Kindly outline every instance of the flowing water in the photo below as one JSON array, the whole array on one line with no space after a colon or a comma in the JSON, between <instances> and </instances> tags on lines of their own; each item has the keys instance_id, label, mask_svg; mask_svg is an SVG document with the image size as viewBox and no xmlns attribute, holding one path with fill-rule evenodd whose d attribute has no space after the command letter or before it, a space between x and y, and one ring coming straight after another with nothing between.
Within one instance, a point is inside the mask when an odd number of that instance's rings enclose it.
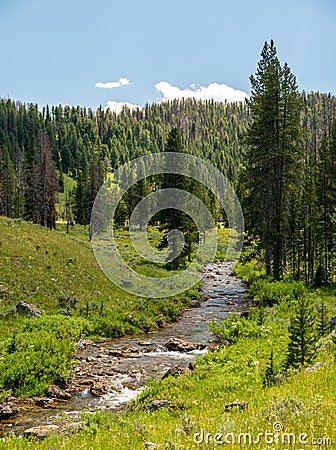
<instances>
[{"instance_id":1,"label":"flowing water","mask_svg":"<svg viewBox=\"0 0 336 450\"><path fill-rule=\"evenodd\" d=\"M122 409L130 400L134 399L152 377L159 379L173 366L177 364L187 366L199 356L205 353L207 349L196 349L188 352L168 351L164 344L170 339L177 338L196 344L208 345L214 340L214 336L209 330L209 323L213 320L220 322L233 313L240 314L248 309L249 301L246 297L246 289L242 282L231 274L231 263L208 263L204 270L204 282L202 288L203 302L187 310L178 321L167 324L161 329L139 336L128 336L103 342L98 344L88 341L81 341L77 354L78 365L73 379L67 389L73 396L68 400L55 400L47 407L22 407L18 415L2 424L3 430L21 434L24 429L38 425L51 424L69 417L70 421L77 420L81 411L112 410ZM104 388L104 395L91 395L90 388L93 384Z\"/></svg>"}]
</instances>

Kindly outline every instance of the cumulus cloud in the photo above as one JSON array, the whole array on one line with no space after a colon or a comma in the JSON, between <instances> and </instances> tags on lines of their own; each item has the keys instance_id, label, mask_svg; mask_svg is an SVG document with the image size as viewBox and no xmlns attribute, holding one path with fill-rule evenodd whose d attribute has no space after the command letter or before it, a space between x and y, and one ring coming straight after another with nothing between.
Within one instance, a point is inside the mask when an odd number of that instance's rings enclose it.
<instances>
[{"instance_id":1,"label":"cumulus cloud","mask_svg":"<svg viewBox=\"0 0 336 450\"><path fill-rule=\"evenodd\" d=\"M130 79L121 77L120 79L119 77L119 81L105 82L97 82L95 85L96 88L104 88L108 89L119 88L119 87L132 84L129 80Z\"/></svg>"},{"instance_id":2,"label":"cumulus cloud","mask_svg":"<svg viewBox=\"0 0 336 450\"><path fill-rule=\"evenodd\" d=\"M142 109L142 107L138 105L127 102L120 102L112 100L110 101L108 101L106 107L117 114L119 114L122 110L124 106L128 107L130 110L141 109Z\"/></svg>"},{"instance_id":3,"label":"cumulus cloud","mask_svg":"<svg viewBox=\"0 0 336 450\"><path fill-rule=\"evenodd\" d=\"M187 98L194 98L198 100L213 100L219 102L235 102L244 101L249 95L243 91L234 89L224 84L216 83L211 83L207 86L197 86L193 84L188 88L182 89L167 82L161 81L154 86L160 93L161 91L163 97L157 100L160 102L176 99Z\"/></svg>"}]
</instances>

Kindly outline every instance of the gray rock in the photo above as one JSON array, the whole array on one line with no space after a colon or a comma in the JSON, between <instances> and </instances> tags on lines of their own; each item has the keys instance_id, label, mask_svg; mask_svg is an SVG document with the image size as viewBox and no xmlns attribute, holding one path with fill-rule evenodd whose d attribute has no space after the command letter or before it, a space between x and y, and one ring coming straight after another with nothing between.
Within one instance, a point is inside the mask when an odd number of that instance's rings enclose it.
<instances>
[{"instance_id":1,"label":"gray rock","mask_svg":"<svg viewBox=\"0 0 336 450\"><path fill-rule=\"evenodd\" d=\"M55 385L51 385L48 389L47 394L48 397L53 398L67 400L71 398L71 395L67 392L59 388L59 387Z\"/></svg>"},{"instance_id":2,"label":"gray rock","mask_svg":"<svg viewBox=\"0 0 336 450\"><path fill-rule=\"evenodd\" d=\"M108 389L106 384L102 382L97 381L93 381L92 386L91 384L90 391L91 395L98 396L102 396L108 393Z\"/></svg>"},{"instance_id":3,"label":"gray rock","mask_svg":"<svg viewBox=\"0 0 336 450\"><path fill-rule=\"evenodd\" d=\"M224 411L228 411L235 410L241 411L248 408L249 403L247 402L240 402L236 401L229 404L226 404L224 407Z\"/></svg>"},{"instance_id":4,"label":"gray rock","mask_svg":"<svg viewBox=\"0 0 336 450\"><path fill-rule=\"evenodd\" d=\"M177 338L171 338L164 344L167 349L167 350L171 351L186 352L192 351L198 349L202 349L206 348L206 344L197 344L193 343Z\"/></svg>"},{"instance_id":5,"label":"gray rock","mask_svg":"<svg viewBox=\"0 0 336 450\"><path fill-rule=\"evenodd\" d=\"M313 366L308 367L305 369L307 373L312 374L310 373L314 373L323 368L327 364L324 362L318 362L312 365Z\"/></svg>"},{"instance_id":6,"label":"gray rock","mask_svg":"<svg viewBox=\"0 0 336 450\"><path fill-rule=\"evenodd\" d=\"M16 306L16 311L20 314L38 318L41 317L42 314L39 308L32 304L29 304L22 301L20 301Z\"/></svg>"},{"instance_id":7,"label":"gray rock","mask_svg":"<svg viewBox=\"0 0 336 450\"><path fill-rule=\"evenodd\" d=\"M84 424L83 422L74 422L66 425L66 431L71 432L75 432L83 430Z\"/></svg>"},{"instance_id":8,"label":"gray rock","mask_svg":"<svg viewBox=\"0 0 336 450\"><path fill-rule=\"evenodd\" d=\"M176 377L187 372L188 371L188 367L183 365L177 364L173 366L161 377L162 380L170 376L175 377Z\"/></svg>"},{"instance_id":9,"label":"gray rock","mask_svg":"<svg viewBox=\"0 0 336 450\"><path fill-rule=\"evenodd\" d=\"M201 302L198 300L191 300L190 305L191 308L197 308L201 306Z\"/></svg>"},{"instance_id":10,"label":"gray rock","mask_svg":"<svg viewBox=\"0 0 336 450\"><path fill-rule=\"evenodd\" d=\"M145 440L144 445L145 449L148 450L153 450L160 447L156 444L152 442L146 441Z\"/></svg>"},{"instance_id":11,"label":"gray rock","mask_svg":"<svg viewBox=\"0 0 336 450\"><path fill-rule=\"evenodd\" d=\"M138 345L143 346L150 346L154 344L150 341L144 340L142 340L138 342Z\"/></svg>"},{"instance_id":12,"label":"gray rock","mask_svg":"<svg viewBox=\"0 0 336 450\"><path fill-rule=\"evenodd\" d=\"M39 426L30 428L24 431L23 434L27 436L33 436L38 438L41 439L45 438L51 434L53 434L59 431L60 427L55 425L45 425L43 426Z\"/></svg>"},{"instance_id":13,"label":"gray rock","mask_svg":"<svg viewBox=\"0 0 336 450\"><path fill-rule=\"evenodd\" d=\"M3 405L0 405L0 420L7 420L11 417L16 416L14 415L18 414L19 410L16 405L11 402L9 402Z\"/></svg>"},{"instance_id":14,"label":"gray rock","mask_svg":"<svg viewBox=\"0 0 336 450\"><path fill-rule=\"evenodd\" d=\"M45 408L50 407L53 405L53 400L51 398L43 397L39 397L41 398L36 398L34 401L35 405L41 407Z\"/></svg>"},{"instance_id":15,"label":"gray rock","mask_svg":"<svg viewBox=\"0 0 336 450\"><path fill-rule=\"evenodd\" d=\"M109 350L108 355L108 356L112 356L120 358L139 358L140 356L139 354L140 350L139 348L132 346L128 347L124 347L123 349L113 349Z\"/></svg>"},{"instance_id":16,"label":"gray rock","mask_svg":"<svg viewBox=\"0 0 336 450\"><path fill-rule=\"evenodd\" d=\"M155 400L150 403L150 408L153 410L158 410L166 407L170 407L171 405L171 401L167 400Z\"/></svg>"}]
</instances>

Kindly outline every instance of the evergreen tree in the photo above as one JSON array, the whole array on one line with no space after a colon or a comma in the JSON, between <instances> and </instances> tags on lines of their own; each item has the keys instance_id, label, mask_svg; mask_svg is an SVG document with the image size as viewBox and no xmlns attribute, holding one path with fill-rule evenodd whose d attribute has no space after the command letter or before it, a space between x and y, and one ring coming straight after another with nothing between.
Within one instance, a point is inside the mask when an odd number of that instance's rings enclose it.
<instances>
[{"instance_id":1,"label":"evergreen tree","mask_svg":"<svg viewBox=\"0 0 336 450\"><path fill-rule=\"evenodd\" d=\"M29 186L26 199L26 208L33 222L51 228L55 228L56 224L56 194L58 187L57 179L53 161L50 144L47 136L44 132L40 131L37 137L37 141L34 147L35 151L32 163L31 174L29 180Z\"/></svg>"},{"instance_id":2,"label":"evergreen tree","mask_svg":"<svg viewBox=\"0 0 336 450\"><path fill-rule=\"evenodd\" d=\"M303 366L312 362L314 355L316 339L314 328L314 323L315 319L308 297L304 295L300 296L300 297L296 295L296 305L294 315L291 319L289 329L289 341L287 351L286 369L292 367L297 368Z\"/></svg>"},{"instance_id":3,"label":"evergreen tree","mask_svg":"<svg viewBox=\"0 0 336 450\"><path fill-rule=\"evenodd\" d=\"M0 215L11 217L12 215L14 197L15 183L15 176L13 166L9 154L8 150L5 146L0 149Z\"/></svg>"},{"instance_id":4,"label":"evergreen tree","mask_svg":"<svg viewBox=\"0 0 336 450\"><path fill-rule=\"evenodd\" d=\"M275 384L275 377L274 364L274 360L273 349L271 349L270 357L267 365L266 366L265 373L263 381L263 387L269 387Z\"/></svg>"},{"instance_id":5,"label":"evergreen tree","mask_svg":"<svg viewBox=\"0 0 336 450\"><path fill-rule=\"evenodd\" d=\"M169 208L160 212L157 216L161 225L161 229L166 230L166 235L164 236L163 245L168 245L168 232L172 238L169 242L171 248L171 252L168 257L170 261L167 263L167 267L173 269L177 269L185 266L185 258L191 259L192 247L193 243L198 241L198 236L197 231L193 221L187 214L182 211L175 208ZM169 165L173 164L178 173L170 173L171 167L167 167L164 173L160 178L160 189L178 189L184 191L192 191L191 180L181 174L184 168L181 167L181 162L177 157L174 161L169 160ZM183 147L181 135L176 127L173 127L168 136L164 151L174 153L183 153ZM177 232L172 230L178 230L183 233L185 242L182 252L181 250ZM172 200L179 204L179 194L172 195ZM174 234L172 237L172 231Z\"/></svg>"},{"instance_id":6,"label":"evergreen tree","mask_svg":"<svg viewBox=\"0 0 336 450\"><path fill-rule=\"evenodd\" d=\"M266 41L261 54L256 74L250 77L252 94L248 102L252 117L252 121L246 133L246 142L248 146L246 153L246 169L244 173L244 182L246 193L245 201L247 229L264 250L266 270L268 275L273 274L274 278L278 280L282 277L288 231L289 202L291 197L296 190L296 186L300 181L300 173L301 149L300 145L301 129L300 120L301 102L295 78L286 63L282 69L276 54L276 49L272 40L269 45Z\"/></svg>"},{"instance_id":7,"label":"evergreen tree","mask_svg":"<svg viewBox=\"0 0 336 450\"><path fill-rule=\"evenodd\" d=\"M329 325L328 310L325 304L323 299L322 299L320 304L318 305L316 319L317 319L316 324L317 333L319 338L321 338L327 336L329 332Z\"/></svg>"}]
</instances>

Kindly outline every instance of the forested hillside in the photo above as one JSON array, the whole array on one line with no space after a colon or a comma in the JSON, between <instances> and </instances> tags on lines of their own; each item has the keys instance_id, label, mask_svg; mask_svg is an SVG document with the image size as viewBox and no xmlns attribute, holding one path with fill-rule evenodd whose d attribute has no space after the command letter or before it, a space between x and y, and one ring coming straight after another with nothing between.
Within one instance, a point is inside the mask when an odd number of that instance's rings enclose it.
<instances>
[{"instance_id":1,"label":"forested hillside","mask_svg":"<svg viewBox=\"0 0 336 450\"><path fill-rule=\"evenodd\" d=\"M245 132L252 118L249 106L241 103L218 103L211 101L203 102L190 99L150 105L140 110L131 111L125 107L119 115L101 107L96 111L82 107L59 106L45 107L41 110L34 104L25 105L8 99L1 99L0 107L0 214L12 217L19 217L54 229L57 218L70 219L82 224L89 224L92 204L107 172L138 156L163 150L169 131L175 126L180 132L185 150L212 162L235 183L242 201L248 188L241 178L248 176L241 169L246 163L244 156L246 148ZM285 219L288 239L284 259L284 269L289 269L295 278L304 278L308 284L317 276L323 280L329 279L333 271L332 245L334 230L333 212L336 204L335 190L336 168L336 128L333 124L336 111L336 98L329 94L313 93L301 93L302 107L300 112L301 140L302 153L294 171L300 188L299 194L293 201ZM65 189L66 207L56 209L59 192L63 192L65 174L75 180L76 186L73 190ZM245 204L244 209L248 225L250 216L249 204Z\"/></svg>"},{"instance_id":2,"label":"forested hillside","mask_svg":"<svg viewBox=\"0 0 336 450\"><path fill-rule=\"evenodd\" d=\"M8 100L2 100L0 104L0 147L1 151L0 194L0 214L23 218L51 227L55 225L55 203L57 191L63 191L63 174L67 174L76 179L78 186L74 199L74 211L86 211L85 215L77 213L77 221L84 224L88 223L92 203L107 171L116 168L125 162L138 156L163 150L164 143L172 126L176 126L182 131L183 143L189 152L212 161L233 179L241 159L242 147L239 140L248 120L247 107L241 104L225 104L210 102L203 103L190 100L147 106L142 110L131 112L126 108L118 115L108 110L98 109L95 113L90 109L66 106L46 107L40 112L36 104L25 105Z\"/></svg>"}]
</instances>

